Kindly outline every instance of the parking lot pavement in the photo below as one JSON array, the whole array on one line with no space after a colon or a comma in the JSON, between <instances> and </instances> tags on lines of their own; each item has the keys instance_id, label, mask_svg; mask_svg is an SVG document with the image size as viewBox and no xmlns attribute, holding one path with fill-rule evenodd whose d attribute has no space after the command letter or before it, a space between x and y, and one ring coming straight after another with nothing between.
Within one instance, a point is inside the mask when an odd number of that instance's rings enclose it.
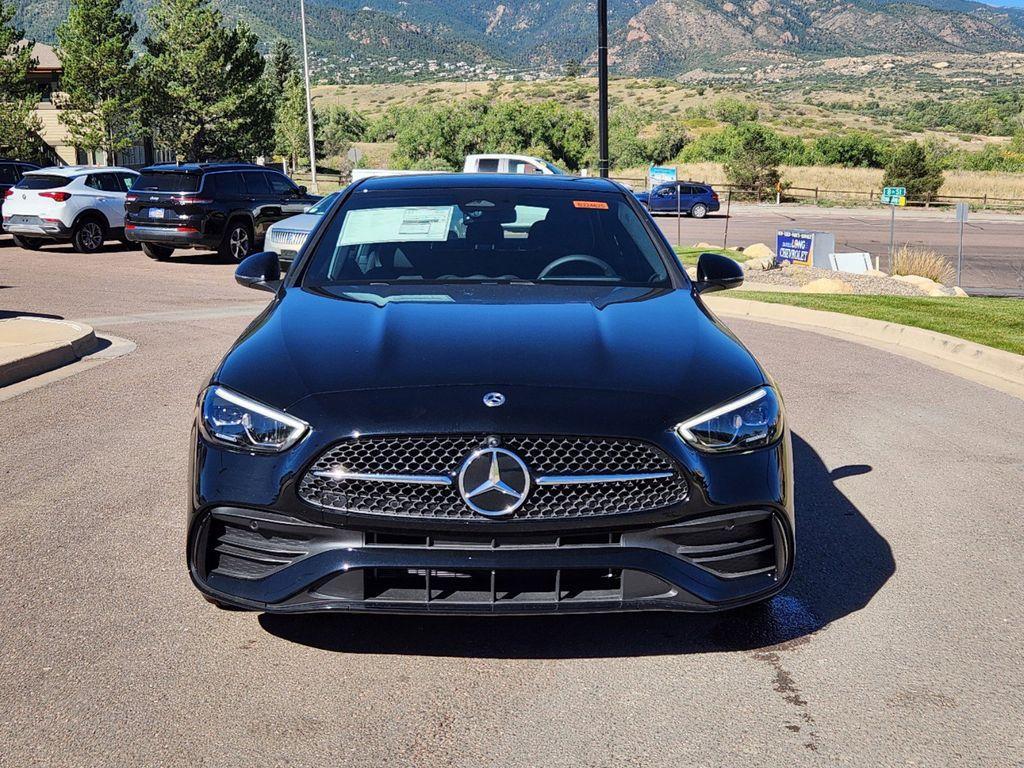
<instances>
[{"instance_id":1,"label":"parking lot pavement","mask_svg":"<svg viewBox=\"0 0 1024 768\"><path fill-rule=\"evenodd\" d=\"M259 303L259 295L233 286L230 266L201 261L153 263L137 252L84 256L0 248L0 308L109 319L94 325L138 344L134 353L0 403L0 570L4 575L0 598L0 741L4 765L214 766L243 763L302 766L516 766L1017 765L1024 746L1022 579L1024 527L1019 498L1024 462L1024 402L881 351L776 326L737 322L733 327L781 382L794 435L798 519L796 576L789 589L766 606L718 616L660 615L522 618L282 617L217 611L190 586L182 554L188 431L197 390Z\"/></svg>"},{"instance_id":2,"label":"parking lot pavement","mask_svg":"<svg viewBox=\"0 0 1024 768\"><path fill-rule=\"evenodd\" d=\"M776 232L781 229L817 230L835 233L837 249L844 252L867 252L880 258L880 267L888 272L889 211L880 207L865 209L833 209L791 205L777 206L733 205L728 223L728 245L746 246L760 241L774 248ZM990 212L973 212L965 229L963 285L976 291L1024 295L1024 217ZM945 255L955 264L958 251L959 230L951 210L897 210L895 243L929 247ZM678 227L674 216L657 216L656 220L671 242L689 246L701 241L721 246L724 240L726 221L723 208L722 213L699 220L683 216Z\"/></svg>"}]
</instances>

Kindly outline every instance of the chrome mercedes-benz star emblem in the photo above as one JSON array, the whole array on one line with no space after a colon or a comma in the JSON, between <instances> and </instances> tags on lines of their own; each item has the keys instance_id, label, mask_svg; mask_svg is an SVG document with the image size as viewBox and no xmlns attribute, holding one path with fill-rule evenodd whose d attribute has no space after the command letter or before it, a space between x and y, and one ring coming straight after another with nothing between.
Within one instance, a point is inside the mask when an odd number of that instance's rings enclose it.
<instances>
[{"instance_id":1,"label":"chrome mercedes-benz star emblem","mask_svg":"<svg viewBox=\"0 0 1024 768\"><path fill-rule=\"evenodd\" d=\"M483 403L488 407L498 407L502 405L506 402L505 396L499 392L490 392L483 396Z\"/></svg>"},{"instance_id":2,"label":"chrome mercedes-benz star emblem","mask_svg":"<svg viewBox=\"0 0 1024 768\"><path fill-rule=\"evenodd\" d=\"M530 488L530 473L524 462L512 452L498 447L480 448L470 455L463 464L458 475L459 492L467 505L479 514L490 517L499 517L512 514L525 502Z\"/></svg>"}]
</instances>

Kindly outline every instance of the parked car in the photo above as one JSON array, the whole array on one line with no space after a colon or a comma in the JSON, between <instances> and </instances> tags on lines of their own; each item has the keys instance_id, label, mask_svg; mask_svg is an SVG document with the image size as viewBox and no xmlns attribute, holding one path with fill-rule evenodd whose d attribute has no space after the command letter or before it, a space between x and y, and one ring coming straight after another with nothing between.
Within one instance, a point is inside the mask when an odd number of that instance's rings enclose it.
<instances>
[{"instance_id":1,"label":"parked car","mask_svg":"<svg viewBox=\"0 0 1024 768\"><path fill-rule=\"evenodd\" d=\"M39 168L37 165L20 161L4 159L0 158L0 216L2 216L3 204L3 200L6 195L7 191L16 185L21 179L24 173L30 170L35 170Z\"/></svg>"},{"instance_id":2,"label":"parked car","mask_svg":"<svg viewBox=\"0 0 1024 768\"><path fill-rule=\"evenodd\" d=\"M139 175L128 168L85 166L47 168L27 171L13 188L6 192L3 214L3 230L12 234L20 247L36 249L46 242L71 242L77 252L89 253L98 251L108 239L125 239L124 220L125 197Z\"/></svg>"},{"instance_id":3,"label":"parked car","mask_svg":"<svg viewBox=\"0 0 1024 768\"><path fill-rule=\"evenodd\" d=\"M703 305L703 294L742 284L743 270L734 260L713 253L700 256L697 280L689 280L664 236L629 191L610 181L556 175L453 175L379 178L352 184L326 214L285 276L274 252L254 253L235 270L238 283L274 294L270 304L231 347L200 395L191 439L187 563L194 584L213 604L268 612L367 611L498 614L661 609L710 612L764 600L785 588L794 562L793 454L781 399L771 378L738 339ZM524 210L542 212L525 235L510 228Z\"/></svg>"},{"instance_id":4,"label":"parked car","mask_svg":"<svg viewBox=\"0 0 1024 768\"><path fill-rule=\"evenodd\" d=\"M678 211L696 218L702 218L710 212L716 212L720 210L719 196L710 185L688 181L677 181L658 185L650 192L635 192L636 197L651 213L674 213Z\"/></svg>"},{"instance_id":5,"label":"parked car","mask_svg":"<svg viewBox=\"0 0 1024 768\"><path fill-rule=\"evenodd\" d=\"M537 157L524 155L495 153L497 154L477 154L469 155L465 158L463 173L502 173L552 175L567 175L566 171L547 161ZM429 171L377 169L353 169L352 174L352 181L384 176L415 175L445 173L441 171Z\"/></svg>"},{"instance_id":6,"label":"parked car","mask_svg":"<svg viewBox=\"0 0 1024 768\"><path fill-rule=\"evenodd\" d=\"M501 173L524 174L557 175L567 175L565 171L551 163L538 157L523 155L499 154L480 154L468 155L465 160L463 173Z\"/></svg>"},{"instance_id":7,"label":"parked car","mask_svg":"<svg viewBox=\"0 0 1024 768\"><path fill-rule=\"evenodd\" d=\"M303 212L319 199L278 171L251 164L225 163L158 164L144 169L134 191L126 200L126 234L129 240L140 243L145 253L153 259L168 259L178 248L194 248L218 251L223 259L241 260L263 245L268 228L277 221Z\"/></svg>"},{"instance_id":8,"label":"parked car","mask_svg":"<svg viewBox=\"0 0 1024 768\"><path fill-rule=\"evenodd\" d=\"M290 217L274 224L268 228L265 243L265 249L278 253L282 262L288 264L292 263L305 242L309 234L315 227L337 199L341 196L342 192L334 192L324 197L302 214Z\"/></svg>"}]
</instances>

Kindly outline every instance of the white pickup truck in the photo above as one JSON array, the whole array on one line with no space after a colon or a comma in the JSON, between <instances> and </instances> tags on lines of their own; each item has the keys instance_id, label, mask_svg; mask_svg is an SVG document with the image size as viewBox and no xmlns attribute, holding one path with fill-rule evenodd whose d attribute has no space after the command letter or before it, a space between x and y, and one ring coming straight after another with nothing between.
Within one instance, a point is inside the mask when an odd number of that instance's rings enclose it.
<instances>
[{"instance_id":1,"label":"white pickup truck","mask_svg":"<svg viewBox=\"0 0 1024 768\"><path fill-rule=\"evenodd\" d=\"M549 162L537 157L514 154L474 154L466 157L463 169L463 173L508 173L554 175L566 175L566 172ZM434 173L442 173L440 171L372 169L352 169L352 181L373 177Z\"/></svg>"}]
</instances>

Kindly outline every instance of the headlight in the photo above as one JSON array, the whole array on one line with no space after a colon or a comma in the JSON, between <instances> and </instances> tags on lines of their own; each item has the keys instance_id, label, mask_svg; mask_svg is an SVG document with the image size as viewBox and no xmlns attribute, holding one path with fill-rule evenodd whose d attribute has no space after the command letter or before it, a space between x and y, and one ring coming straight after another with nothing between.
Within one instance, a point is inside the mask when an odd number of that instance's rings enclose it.
<instances>
[{"instance_id":1,"label":"headlight","mask_svg":"<svg viewBox=\"0 0 1024 768\"><path fill-rule=\"evenodd\" d=\"M252 400L219 386L213 386L206 390L202 399L200 426L204 437L210 441L253 452L276 453L286 450L299 441L310 427L303 421Z\"/></svg>"},{"instance_id":2,"label":"headlight","mask_svg":"<svg viewBox=\"0 0 1024 768\"><path fill-rule=\"evenodd\" d=\"M782 434L783 426L779 401L772 387L763 387L732 402L701 414L676 426L675 431L687 443L698 450L715 453L749 450L766 446L773 442Z\"/></svg>"}]
</instances>

